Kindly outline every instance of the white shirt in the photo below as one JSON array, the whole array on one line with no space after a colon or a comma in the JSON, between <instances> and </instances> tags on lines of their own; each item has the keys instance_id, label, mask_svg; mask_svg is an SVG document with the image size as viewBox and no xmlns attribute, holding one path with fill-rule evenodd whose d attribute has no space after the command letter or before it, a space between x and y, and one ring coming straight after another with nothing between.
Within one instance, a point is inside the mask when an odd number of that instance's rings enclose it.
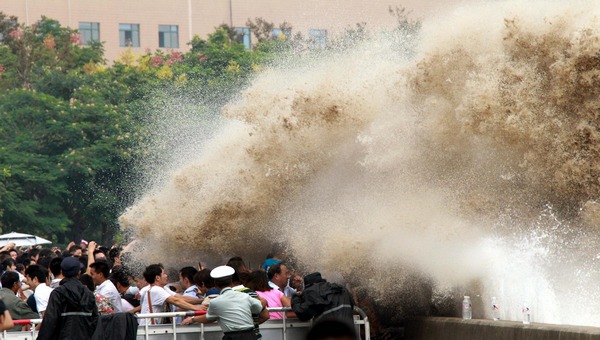
<instances>
[{"instance_id":1,"label":"white shirt","mask_svg":"<svg viewBox=\"0 0 600 340\"><path fill-rule=\"evenodd\" d=\"M44 283L40 283L35 289L34 294L34 296L38 313L46 312L45 311L47 307L50 295L53 290L53 289L49 287Z\"/></svg>"},{"instance_id":2,"label":"white shirt","mask_svg":"<svg viewBox=\"0 0 600 340\"><path fill-rule=\"evenodd\" d=\"M268 282L268 283L271 288L276 289L283 292L286 297L290 297L295 293L297 291L288 285L286 285L285 289L282 291L276 284L271 281Z\"/></svg>"},{"instance_id":3,"label":"white shirt","mask_svg":"<svg viewBox=\"0 0 600 340\"><path fill-rule=\"evenodd\" d=\"M150 285L143 287L140 291L140 295L141 313L144 314L150 313L150 310L148 300L148 292L150 292L150 297L152 304L153 313L165 312L165 307L166 299L176 294L176 293L167 288L153 285L151 286ZM139 320L139 325L144 325L148 322L149 323L151 319L143 318ZM159 324L162 322L162 318L154 318L155 324Z\"/></svg>"},{"instance_id":4,"label":"white shirt","mask_svg":"<svg viewBox=\"0 0 600 340\"><path fill-rule=\"evenodd\" d=\"M59 287L60 283L62 279L52 279L50 286L51 288L55 288Z\"/></svg>"},{"instance_id":5,"label":"white shirt","mask_svg":"<svg viewBox=\"0 0 600 340\"><path fill-rule=\"evenodd\" d=\"M105 280L104 282L96 287L96 293L103 296L110 302L114 309L114 313L121 313L123 310L121 301L121 297L119 293L113 283L109 280Z\"/></svg>"}]
</instances>

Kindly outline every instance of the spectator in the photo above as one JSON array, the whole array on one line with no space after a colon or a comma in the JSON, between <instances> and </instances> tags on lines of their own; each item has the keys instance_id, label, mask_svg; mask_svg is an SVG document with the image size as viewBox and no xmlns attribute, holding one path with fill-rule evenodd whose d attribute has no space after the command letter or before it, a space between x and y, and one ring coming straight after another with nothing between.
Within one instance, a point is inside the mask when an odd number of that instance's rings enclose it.
<instances>
[{"instance_id":1,"label":"spectator","mask_svg":"<svg viewBox=\"0 0 600 340\"><path fill-rule=\"evenodd\" d=\"M232 267L238 274L241 273L247 273L251 272L247 268L242 258L238 256L230 258L226 265Z\"/></svg>"},{"instance_id":2,"label":"spectator","mask_svg":"<svg viewBox=\"0 0 600 340\"><path fill-rule=\"evenodd\" d=\"M32 311L32 310L23 300L19 299L16 295L21 286L18 273L11 271L7 271L0 277L0 282L2 285L2 289L0 289L0 298L5 304L7 309L8 309L13 320L26 319L33 319L38 318L38 314ZM9 330L14 331L20 331L24 326L16 325Z\"/></svg>"},{"instance_id":3,"label":"spectator","mask_svg":"<svg viewBox=\"0 0 600 340\"><path fill-rule=\"evenodd\" d=\"M249 276L246 285L249 289L254 290L259 296L267 301L268 307L291 307L291 300L280 291L269 286L267 278L263 271L253 271ZM270 319L280 319L283 317L282 312L270 312ZM293 317L295 316L291 311L285 314L288 317Z\"/></svg>"},{"instance_id":4,"label":"spectator","mask_svg":"<svg viewBox=\"0 0 600 340\"><path fill-rule=\"evenodd\" d=\"M178 295L174 292L164 287L167 285L167 276L162 265L158 264L153 264L145 268L143 275L148 285L140 290L141 313L155 313L168 311L170 303L184 310L201 310L201 307L185 301L185 297ZM150 320L144 319L140 319L140 325L145 325L148 321L152 324L159 324L164 322L159 318L150 318ZM202 303L197 298L195 302Z\"/></svg>"},{"instance_id":5,"label":"spectator","mask_svg":"<svg viewBox=\"0 0 600 340\"><path fill-rule=\"evenodd\" d=\"M312 318L323 319L335 319L353 325L353 318L352 316L354 304L352 297L344 287L338 284L328 282L322 278L320 272L315 272L304 277L305 286L302 295L294 294L292 298L292 309L300 320L306 321Z\"/></svg>"},{"instance_id":6,"label":"spectator","mask_svg":"<svg viewBox=\"0 0 600 340\"><path fill-rule=\"evenodd\" d=\"M104 296L110 303L114 308L115 313L122 313L122 306L121 297L117 289L113 283L108 278L110 275L110 271L109 267L107 263L103 261L98 261L90 264L90 274L96 287L96 291L98 295Z\"/></svg>"},{"instance_id":7,"label":"spectator","mask_svg":"<svg viewBox=\"0 0 600 340\"><path fill-rule=\"evenodd\" d=\"M52 288L56 288L60 285L60 281L65 277L62 275L61 264L64 258L58 257L51 259L49 266L50 271L53 277L51 281L50 286Z\"/></svg>"},{"instance_id":8,"label":"spectator","mask_svg":"<svg viewBox=\"0 0 600 340\"><path fill-rule=\"evenodd\" d=\"M200 291L205 298L210 296L219 294L219 290L215 286L214 279L210 275L211 269L205 268L196 273L194 277L194 283L198 286Z\"/></svg>"},{"instance_id":9,"label":"spectator","mask_svg":"<svg viewBox=\"0 0 600 340\"><path fill-rule=\"evenodd\" d=\"M234 268L227 266L219 266L211 271L211 275L215 280L216 287L220 290L220 294L219 298L212 300L205 315L185 319L183 324L190 324L195 322L204 323L210 323L218 320L221 328L224 333L223 340L256 340L252 315L260 313L262 318L268 319L268 311L265 303L251 297L247 294L235 291L231 288L232 282L232 276L235 272Z\"/></svg>"},{"instance_id":10,"label":"spectator","mask_svg":"<svg viewBox=\"0 0 600 340\"><path fill-rule=\"evenodd\" d=\"M139 299L137 299L133 293L129 292L130 286L130 281L129 276L124 268L115 266L112 271L110 278L119 293L121 297L122 309L123 312L129 312L136 307L140 305Z\"/></svg>"},{"instance_id":11,"label":"spectator","mask_svg":"<svg viewBox=\"0 0 600 340\"><path fill-rule=\"evenodd\" d=\"M17 249L13 248L9 250L10 255L11 257L15 262L16 263L17 261L18 256L19 258L19 253Z\"/></svg>"},{"instance_id":12,"label":"spectator","mask_svg":"<svg viewBox=\"0 0 600 340\"><path fill-rule=\"evenodd\" d=\"M47 307L37 340L54 339L90 339L95 329L98 315L94 294L78 280L82 265L76 257L68 257L63 260L61 264L62 273L64 277L59 287L55 289L50 296Z\"/></svg>"},{"instance_id":13,"label":"spectator","mask_svg":"<svg viewBox=\"0 0 600 340\"><path fill-rule=\"evenodd\" d=\"M199 290L197 285L195 285L194 280L194 276L198 271L193 267L184 267L179 271L180 284L183 290L184 290L182 294L187 296L198 297Z\"/></svg>"},{"instance_id":14,"label":"spectator","mask_svg":"<svg viewBox=\"0 0 600 340\"><path fill-rule=\"evenodd\" d=\"M82 255L82 247L77 245L73 245L68 249L71 256L76 257L81 257Z\"/></svg>"},{"instance_id":15,"label":"spectator","mask_svg":"<svg viewBox=\"0 0 600 340\"><path fill-rule=\"evenodd\" d=\"M36 264L39 258L40 254L40 249L36 248L33 248L28 251L30 261L33 261L29 264Z\"/></svg>"},{"instance_id":16,"label":"spectator","mask_svg":"<svg viewBox=\"0 0 600 340\"><path fill-rule=\"evenodd\" d=\"M80 279L79 277L80 282L94 294L96 306L98 311L99 315L106 315L115 313L115 310L113 306L108 300L107 298L96 292L94 282L92 277L88 274L81 274Z\"/></svg>"},{"instance_id":17,"label":"spectator","mask_svg":"<svg viewBox=\"0 0 600 340\"><path fill-rule=\"evenodd\" d=\"M38 265L32 265L28 267L25 273L29 285L34 292L33 296L34 296L37 311L43 319L43 317L47 308L48 301L53 289L48 286L48 274L46 270L42 267Z\"/></svg>"},{"instance_id":18,"label":"spectator","mask_svg":"<svg viewBox=\"0 0 600 340\"><path fill-rule=\"evenodd\" d=\"M291 274L287 267L284 263L279 263L271 266L267 273L269 280L269 284L272 288L280 290L285 296L290 297L297 291L289 286L289 281Z\"/></svg>"}]
</instances>

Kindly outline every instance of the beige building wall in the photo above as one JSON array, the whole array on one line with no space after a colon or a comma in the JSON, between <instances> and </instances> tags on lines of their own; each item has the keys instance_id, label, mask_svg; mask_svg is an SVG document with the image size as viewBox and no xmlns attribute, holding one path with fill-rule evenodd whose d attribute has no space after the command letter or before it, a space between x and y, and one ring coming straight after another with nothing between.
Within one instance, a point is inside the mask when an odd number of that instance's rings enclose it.
<instances>
[{"instance_id":1,"label":"beige building wall","mask_svg":"<svg viewBox=\"0 0 600 340\"><path fill-rule=\"evenodd\" d=\"M292 25L294 33L301 32L304 37L308 37L308 29L326 29L329 38L349 27L362 22L366 23L368 28L392 27L395 23L395 18L388 13L388 8L403 7L411 12L410 17L417 19L445 10L461 0L266 0L64 0L0 0L0 10L6 14L17 16L22 23L33 24L43 16L58 20L62 25L77 29L80 22L100 22L100 38L105 44L106 58L113 61L127 48L119 46L119 24L140 24L140 47L132 49L137 55L159 47L158 25L177 25L179 30L179 50L186 52L189 48L188 43L196 33L204 38L218 26L224 23L234 27L245 27L248 20L260 17L277 25L286 22Z\"/></svg>"}]
</instances>

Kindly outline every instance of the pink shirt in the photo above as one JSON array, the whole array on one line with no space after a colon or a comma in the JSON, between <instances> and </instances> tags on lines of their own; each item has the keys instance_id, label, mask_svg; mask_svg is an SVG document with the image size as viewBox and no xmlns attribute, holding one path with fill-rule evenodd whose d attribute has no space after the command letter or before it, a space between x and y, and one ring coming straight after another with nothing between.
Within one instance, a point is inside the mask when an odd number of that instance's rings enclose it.
<instances>
[{"instance_id":1,"label":"pink shirt","mask_svg":"<svg viewBox=\"0 0 600 340\"><path fill-rule=\"evenodd\" d=\"M256 293L267 301L267 307L283 307L281 300L281 297L285 295L281 291L274 289L269 290L271 291L257 291ZM270 312L270 319L283 319L282 312Z\"/></svg>"}]
</instances>

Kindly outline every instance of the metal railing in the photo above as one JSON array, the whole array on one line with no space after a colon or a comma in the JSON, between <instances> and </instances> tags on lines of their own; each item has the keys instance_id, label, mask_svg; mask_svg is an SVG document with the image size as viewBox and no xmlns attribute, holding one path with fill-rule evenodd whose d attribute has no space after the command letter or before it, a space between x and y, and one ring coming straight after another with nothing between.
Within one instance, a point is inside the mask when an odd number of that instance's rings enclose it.
<instances>
[{"instance_id":1,"label":"metal railing","mask_svg":"<svg viewBox=\"0 0 600 340\"><path fill-rule=\"evenodd\" d=\"M209 334L216 335L222 333L221 328L218 323L210 324L179 325L173 322L170 324L149 325L147 321L145 324L138 327L137 334L138 339L163 338L166 336L174 340L178 340L178 335L185 338L189 338L189 335L194 335L194 339L204 339ZM288 306L281 308L268 308L269 312L282 312L282 319L271 320L259 325L265 339L264 333L279 330L281 335L274 337L278 339L289 340L300 339L297 335L299 330L308 330L312 325L312 321L303 322L296 318L290 318L286 317L286 311L292 311ZM31 331L9 332L3 331L4 339L15 340L23 340L36 339L37 329L36 331L35 326L41 323L43 319L29 319L25 320L15 320L13 325L31 325ZM205 311L181 311L173 312L136 314L137 319L162 318L184 317L202 315L206 313ZM353 307L359 318L354 320L354 323L360 330L361 326L364 330L364 340L370 340L370 325L367 315L359 307Z\"/></svg>"}]
</instances>

